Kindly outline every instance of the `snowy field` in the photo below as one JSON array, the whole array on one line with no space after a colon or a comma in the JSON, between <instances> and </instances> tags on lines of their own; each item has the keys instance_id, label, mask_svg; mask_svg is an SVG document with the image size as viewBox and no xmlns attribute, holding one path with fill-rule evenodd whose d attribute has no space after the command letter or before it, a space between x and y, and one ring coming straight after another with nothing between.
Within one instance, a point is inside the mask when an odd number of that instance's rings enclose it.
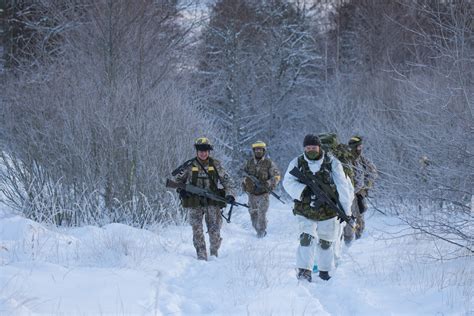
<instances>
[{"instance_id":1,"label":"snowy field","mask_svg":"<svg viewBox=\"0 0 474 316\"><path fill-rule=\"evenodd\" d=\"M297 223L289 207L272 200L269 216L268 236L258 240L251 226L247 210L235 209L231 224L224 223L222 234L224 238L219 257L206 262L196 260L192 241L191 228L185 225L142 230L119 224L112 224L102 227L62 228L48 227L4 211L0 212L0 315L6 315L233 315L474 315L473 264L472 258L439 260L439 250L446 245L413 234L394 219L368 210L367 233L349 248L345 247L342 259L330 282L324 282L314 275L314 283L298 282L295 276L294 261L298 242Z\"/></svg>"}]
</instances>

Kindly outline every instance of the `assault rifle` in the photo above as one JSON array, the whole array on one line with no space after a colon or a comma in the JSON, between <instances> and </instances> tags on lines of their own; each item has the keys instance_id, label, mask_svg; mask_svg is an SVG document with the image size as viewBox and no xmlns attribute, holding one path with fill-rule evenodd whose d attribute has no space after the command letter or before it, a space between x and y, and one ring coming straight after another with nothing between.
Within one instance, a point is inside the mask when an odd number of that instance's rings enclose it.
<instances>
[{"instance_id":1,"label":"assault rifle","mask_svg":"<svg viewBox=\"0 0 474 316\"><path fill-rule=\"evenodd\" d=\"M325 203L331 208L337 211L338 217L344 221L352 228L354 228L352 219L346 215L341 206L339 202L335 203L327 194L321 187L321 185L315 181L307 177L295 166L289 173L298 179L302 183L309 187L312 192L316 197L316 198L320 205Z\"/></svg>"},{"instance_id":2,"label":"assault rifle","mask_svg":"<svg viewBox=\"0 0 474 316\"><path fill-rule=\"evenodd\" d=\"M259 179L254 176L249 174L247 171L243 170L243 171L248 178L253 182L255 186L257 191L259 191L263 189L266 189ZM285 203L281 198L280 196L276 194L273 190L269 190L267 191L282 203L285 204Z\"/></svg>"},{"instance_id":3,"label":"assault rifle","mask_svg":"<svg viewBox=\"0 0 474 316\"><path fill-rule=\"evenodd\" d=\"M172 171L172 176L176 176L179 173L184 169L190 165L196 158L192 158L186 161L175 169L175 170Z\"/></svg>"},{"instance_id":4,"label":"assault rifle","mask_svg":"<svg viewBox=\"0 0 474 316\"><path fill-rule=\"evenodd\" d=\"M166 179L166 187L183 190L191 194L194 194L198 196L210 199L215 201L220 202L231 205L227 217L224 215L222 210L221 213L222 217L229 223L231 218L232 212L234 206L242 206L248 208L250 207L246 204L240 203L235 201L231 202L227 201L225 198L218 195L205 189L197 187L191 184L179 183L169 179Z\"/></svg>"}]
</instances>

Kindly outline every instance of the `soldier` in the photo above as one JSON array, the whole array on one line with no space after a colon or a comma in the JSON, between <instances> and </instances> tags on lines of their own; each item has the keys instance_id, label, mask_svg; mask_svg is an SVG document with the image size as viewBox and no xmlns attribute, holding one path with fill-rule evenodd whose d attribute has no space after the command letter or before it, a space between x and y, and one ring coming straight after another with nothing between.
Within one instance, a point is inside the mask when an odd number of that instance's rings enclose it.
<instances>
[{"instance_id":1,"label":"soldier","mask_svg":"<svg viewBox=\"0 0 474 316\"><path fill-rule=\"evenodd\" d=\"M333 198L338 198L344 212L351 217L351 204L354 196L351 182L347 179L340 161L336 158L322 150L320 139L315 135L310 134L305 136L303 144L305 152L291 161L283 180L283 185L288 194L293 198L295 202L293 212L298 220L300 233L299 238L300 242L297 252L296 264L298 269L298 279L305 279L311 283L315 251L319 270L319 277L324 280L330 280L329 271L334 267L334 250L340 227L336 211L324 203L320 203L309 188L289 173L295 166L309 178L320 181L329 192L324 193ZM320 238L317 247L315 238Z\"/></svg>"},{"instance_id":2,"label":"soldier","mask_svg":"<svg viewBox=\"0 0 474 316\"><path fill-rule=\"evenodd\" d=\"M189 218L193 233L193 243L199 260L207 260L207 252L205 239L203 229L203 218L204 216L210 241L210 255L218 257L218 250L221 244L222 239L220 235L220 231L222 224L220 209L226 206L225 203L219 202L192 194L184 190L177 189L184 207L187 208L189 213ZM176 181L180 183L189 183L200 188L207 189L216 194L222 196L229 202L235 201L231 188L232 186L229 176L219 161L209 156L213 147L207 138L202 137L197 139L194 145L197 152L196 157L177 175Z\"/></svg>"},{"instance_id":3,"label":"soldier","mask_svg":"<svg viewBox=\"0 0 474 316\"><path fill-rule=\"evenodd\" d=\"M360 238L365 227L364 213L368 207L365 198L367 197L368 191L373 185L373 183L377 177L377 173L375 165L368 159L362 155L363 141L360 136L354 136L349 141L349 145L351 149L352 157L351 163L354 174L354 187L355 197L352 206L352 212L356 220L355 230L348 226L344 227L344 240L348 245L353 240L355 232L355 235L356 240Z\"/></svg>"},{"instance_id":4,"label":"soldier","mask_svg":"<svg viewBox=\"0 0 474 316\"><path fill-rule=\"evenodd\" d=\"M243 169L248 175L243 178L242 187L249 197L249 211L253 227L256 230L258 238L263 238L267 234L266 230L267 226L267 219L266 215L269 207L269 191L274 190L280 180L280 172L274 162L270 159L266 157L266 145L263 141L258 141L252 145L253 155L246 163ZM253 177L254 181L249 177L249 175Z\"/></svg>"}]
</instances>

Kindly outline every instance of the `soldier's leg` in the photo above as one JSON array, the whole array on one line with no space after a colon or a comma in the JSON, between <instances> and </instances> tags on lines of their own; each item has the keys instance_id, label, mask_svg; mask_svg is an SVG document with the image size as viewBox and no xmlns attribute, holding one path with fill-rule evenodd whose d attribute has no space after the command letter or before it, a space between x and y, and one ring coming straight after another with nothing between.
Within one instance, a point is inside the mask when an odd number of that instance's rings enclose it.
<instances>
[{"instance_id":1,"label":"soldier's leg","mask_svg":"<svg viewBox=\"0 0 474 316\"><path fill-rule=\"evenodd\" d=\"M198 260L207 260L207 253L205 239L203 229L203 222L202 224L204 211L202 208L189 208L189 218L193 233L193 243L196 250Z\"/></svg>"},{"instance_id":2,"label":"soldier's leg","mask_svg":"<svg viewBox=\"0 0 474 316\"><path fill-rule=\"evenodd\" d=\"M367 207L365 199L363 196L358 195L357 197L357 201L358 211L356 215L356 224L357 224L355 232L356 239L360 238L362 234L365 227L364 212L366 211Z\"/></svg>"},{"instance_id":3,"label":"soldier's leg","mask_svg":"<svg viewBox=\"0 0 474 316\"><path fill-rule=\"evenodd\" d=\"M359 233L359 235L360 237L363 232L365 228L365 220L364 215L365 217L364 213L359 215L361 216L357 218L357 222Z\"/></svg>"},{"instance_id":4,"label":"soldier's leg","mask_svg":"<svg viewBox=\"0 0 474 316\"><path fill-rule=\"evenodd\" d=\"M339 224L338 220L335 217L330 219L322 221L317 221L317 234L319 238L319 242L316 248L316 252L318 268L321 271L327 272L333 269L335 265L334 260L334 245L337 238L338 238Z\"/></svg>"},{"instance_id":5,"label":"soldier's leg","mask_svg":"<svg viewBox=\"0 0 474 316\"><path fill-rule=\"evenodd\" d=\"M253 228L258 232L257 228L258 218L258 213L257 196L249 194L248 203L249 201L249 212Z\"/></svg>"},{"instance_id":6,"label":"soldier's leg","mask_svg":"<svg viewBox=\"0 0 474 316\"><path fill-rule=\"evenodd\" d=\"M354 238L354 228L353 228L347 224L344 228L344 240L346 243L347 244L351 242ZM357 198L354 198L351 208L353 216L357 217L357 214L359 214L357 200Z\"/></svg>"},{"instance_id":7,"label":"soldier's leg","mask_svg":"<svg viewBox=\"0 0 474 316\"><path fill-rule=\"evenodd\" d=\"M312 270L314 264L315 248L316 222L299 215L297 215L299 226L299 245L297 250L297 254L296 263L297 268L307 270Z\"/></svg>"},{"instance_id":8,"label":"soldier's leg","mask_svg":"<svg viewBox=\"0 0 474 316\"><path fill-rule=\"evenodd\" d=\"M335 263L336 267L337 267L341 257L342 253L342 248L343 232L347 223L345 222L340 223L338 219L337 221L338 226L337 231L337 237L335 241L334 248L334 255Z\"/></svg>"},{"instance_id":9,"label":"soldier's leg","mask_svg":"<svg viewBox=\"0 0 474 316\"><path fill-rule=\"evenodd\" d=\"M219 221L220 217L220 208L216 206L208 206L206 212L205 216L206 220L206 223L210 241L210 254L217 257L218 255L218 250L220 246L222 238L221 239L220 233L221 225Z\"/></svg>"},{"instance_id":10,"label":"soldier's leg","mask_svg":"<svg viewBox=\"0 0 474 316\"><path fill-rule=\"evenodd\" d=\"M257 231L258 237L263 237L266 235L267 223L268 223L267 218L267 213L269 206L269 196L268 194L265 194L258 196L257 204L258 206L258 212Z\"/></svg>"}]
</instances>

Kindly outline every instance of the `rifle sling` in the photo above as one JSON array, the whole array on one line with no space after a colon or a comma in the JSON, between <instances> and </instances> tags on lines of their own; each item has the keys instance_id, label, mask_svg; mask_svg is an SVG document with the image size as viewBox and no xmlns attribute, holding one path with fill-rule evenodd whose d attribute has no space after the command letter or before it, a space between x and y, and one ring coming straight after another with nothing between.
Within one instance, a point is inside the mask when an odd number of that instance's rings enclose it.
<instances>
[{"instance_id":1,"label":"rifle sling","mask_svg":"<svg viewBox=\"0 0 474 316\"><path fill-rule=\"evenodd\" d=\"M200 162L199 159L195 158L194 158L196 161L200 166L206 174L211 181L213 181L213 179L209 174L207 170L205 168ZM218 187L218 184L219 182L223 185L218 172L217 168L212 164L216 173L218 183L214 183L214 184L217 190ZM209 163L211 163L211 159L209 156Z\"/></svg>"}]
</instances>

